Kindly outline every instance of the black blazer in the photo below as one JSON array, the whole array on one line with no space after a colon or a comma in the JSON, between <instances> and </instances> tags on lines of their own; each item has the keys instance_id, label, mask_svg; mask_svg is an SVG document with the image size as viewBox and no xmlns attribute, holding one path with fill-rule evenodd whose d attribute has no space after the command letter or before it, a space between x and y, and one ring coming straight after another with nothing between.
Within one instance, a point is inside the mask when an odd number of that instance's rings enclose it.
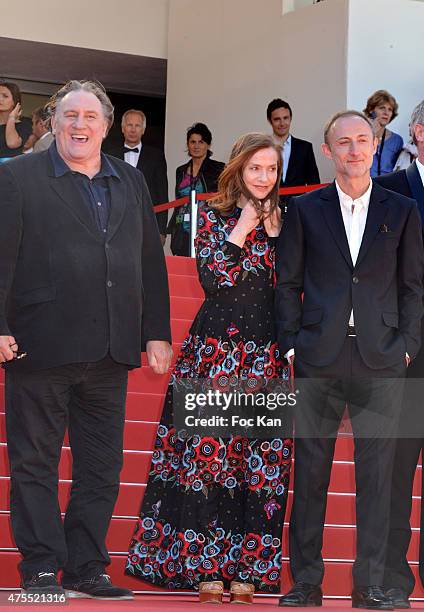
<instances>
[{"instance_id":1,"label":"black blazer","mask_svg":"<svg viewBox=\"0 0 424 612\"><path fill-rule=\"evenodd\" d=\"M137 169L143 172L150 194L151 199L153 206L165 203L169 201L168 189L167 168L166 160L163 152L159 149L148 145L142 144L142 146L137 165ZM168 219L168 211L163 211L156 214L156 218L158 225L160 234L165 235ZM124 150L123 146L118 150L114 150L113 154L120 159L124 159Z\"/></svg>"},{"instance_id":2,"label":"black blazer","mask_svg":"<svg viewBox=\"0 0 424 612\"><path fill-rule=\"evenodd\" d=\"M421 317L424 311L422 302L424 261L420 218L414 201L373 184L365 230L356 265L352 263L335 183L329 186L293 199L288 211L277 245L277 280L276 295L278 338L283 354L293 347L301 359L314 366L327 366L337 358L345 340L351 310L353 306L358 347L362 358L367 366L374 369L382 369L399 363L407 352L413 359L419 350Z\"/></svg>"},{"instance_id":3,"label":"black blazer","mask_svg":"<svg viewBox=\"0 0 424 612\"><path fill-rule=\"evenodd\" d=\"M28 357L7 366L36 370L72 363L97 361L109 353L115 361L134 367L140 365L140 351L148 340L170 340L169 297L165 261L147 187L142 174L123 161L108 157L122 180L111 179L111 208L107 234L103 236L96 227L90 211L82 200L70 173L55 178L49 150L19 157L0 167L0 335L15 335L20 348L28 353Z\"/></svg>"},{"instance_id":4,"label":"black blazer","mask_svg":"<svg viewBox=\"0 0 424 612\"><path fill-rule=\"evenodd\" d=\"M415 199L420 213L424 230L424 186L415 161L406 169L373 178L373 181L379 184L385 188L404 195L411 198Z\"/></svg>"},{"instance_id":5,"label":"black blazer","mask_svg":"<svg viewBox=\"0 0 424 612\"><path fill-rule=\"evenodd\" d=\"M424 232L424 186L415 161L406 169L373 178L373 181L393 191L415 199L421 218L422 226ZM422 378L424 375L424 319L421 328L421 337L422 335L421 349L416 357L408 368L407 373L408 377L417 377Z\"/></svg>"},{"instance_id":6,"label":"black blazer","mask_svg":"<svg viewBox=\"0 0 424 612\"><path fill-rule=\"evenodd\" d=\"M198 175L203 185L205 192L216 192L218 187L218 179L225 166L223 162L217 161L207 157L203 162ZM171 217L167 230L172 236L171 241L171 248L174 254L180 254L179 249L175 247L175 243L178 242L178 236L176 236L176 232L178 232L178 227L176 223L176 218L179 213L179 208L175 208ZM178 187L191 162L191 160L176 168L176 176L175 197L178 198L179 194Z\"/></svg>"},{"instance_id":7,"label":"black blazer","mask_svg":"<svg viewBox=\"0 0 424 612\"><path fill-rule=\"evenodd\" d=\"M310 142L296 138L292 136L291 145L291 150L287 172L285 181L281 180L281 187L300 186L310 184L320 184L320 179L312 145Z\"/></svg>"},{"instance_id":8,"label":"black blazer","mask_svg":"<svg viewBox=\"0 0 424 612\"><path fill-rule=\"evenodd\" d=\"M224 162L217 161L207 157L203 162L198 176L200 179L206 192L216 192L218 187L218 179L225 166ZM184 174L187 170L191 162L191 160L176 168L176 178L175 197L178 197L178 186L180 183Z\"/></svg>"}]
</instances>

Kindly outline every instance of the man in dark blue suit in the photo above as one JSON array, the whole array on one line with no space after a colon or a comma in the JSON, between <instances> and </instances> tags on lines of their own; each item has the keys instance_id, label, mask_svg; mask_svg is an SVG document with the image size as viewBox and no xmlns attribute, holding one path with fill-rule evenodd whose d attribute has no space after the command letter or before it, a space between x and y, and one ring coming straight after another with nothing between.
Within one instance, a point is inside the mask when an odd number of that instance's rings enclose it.
<instances>
[{"instance_id":1,"label":"man in dark blue suit","mask_svg":"<svg viewBox=\"0 0 424 612\"><path fill-rule=\"evenodd\" d=\"M327 496L338 426L347 402L355 440L355 471L357 494L357 555L353 568L352 607L391 610L394 602L382 590L389 528L391 479L401 401L402 382L410 360L415 358L420 346L424 263L420 218L414 201L375 185L370 178L370 169L377 144L372 125L364 115L356 111L344 111L333 116L325 128L322 151L334 164L336 180L330 186L293 199L278 242L276 303L279 343L282 351L293 364L301 393L295 411L296 438L294 499L290 528L290 562L295 584L292 590L280 599L280 606L319 606L322 602L321 584L324 572L321 550Z\"/></svg>"},{"instance_id":2,"label":"man in dark blue suit","mask_svg":"<svg viewBox=\"0 0 424 612\"><path fill-rule=\"evenodd\" d=\"M421 451L424 447L424 420L420 380L424 379L424 351L422 348L408 369L407 378L412 379L405 398L402 422L403 429L397 442L395 466L393 473L390 528L389 543L384 584L388 592L394 600L397 608L410 608L409 597L415 587L415 578L408 564L406 557L411 537L410 518L412 503L412 494L414 475ZM413 138L418 150L418 158L407 169L380 177L376 180L383 187L412 198L416 200L422 221L424 221L424 99L414 110L411 117L410 127ZM424 584L424 512L422 495L421 508L419 570L421 580ZM422 325L422 335L424 332L424 325Z\"/></svg>"}]
</instances>

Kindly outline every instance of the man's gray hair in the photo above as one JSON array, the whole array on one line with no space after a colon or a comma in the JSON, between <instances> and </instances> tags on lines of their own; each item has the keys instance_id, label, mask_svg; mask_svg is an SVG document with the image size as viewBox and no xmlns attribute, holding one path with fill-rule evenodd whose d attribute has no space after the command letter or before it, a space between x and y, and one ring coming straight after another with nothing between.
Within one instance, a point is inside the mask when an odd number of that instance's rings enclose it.
<instances>
[{"instance_id":1,"label":"man's gray hair","mask_svg":"<svg viewBox=\"0 0 424 612\"><path fill-rule=\"evenodd\" d=\"M46 106L50 118L55 115L58 105L63 98L69 93L75 91L83 91L95 95L101 103L104 116L108 124L108 131L111 127L114 120L114 108L107 94L105 89L101 83L97 81L83 80L70 80L52 96Z\"/></svg>"},{"instance_id":2,"label":"man's gray hair","mask_svg":"<svg viewBox=\"0 0 424 612\"><path fill-rule=\"evenodd\" d=\"M143 131L144 129L145 131L147 122L146 117L143 111L134 109L129 109L123 114L121 122L121 126L123 127L127 116L130 114L135 114L139 115L142 121L143 127Z\"/></svg>"},{"instance_id":3,"label":"man's gray hair","mask_svg":"<svg viewBox=\"0 0 424 612\"><path fill-rule=\"evenodd\" d=\"M414 109L411 116L410 125L410 129L412 136L413 142L417 145L414 132L416 124L424 125L424 100L422 100Z\"/></svg>"}]
</instances>

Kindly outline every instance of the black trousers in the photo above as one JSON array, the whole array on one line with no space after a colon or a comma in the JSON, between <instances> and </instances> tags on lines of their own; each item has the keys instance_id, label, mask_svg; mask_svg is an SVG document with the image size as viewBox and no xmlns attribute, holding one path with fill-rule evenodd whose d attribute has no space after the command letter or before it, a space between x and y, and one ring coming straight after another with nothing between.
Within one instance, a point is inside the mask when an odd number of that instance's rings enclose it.
<instances>
[{"instance_id":1,"label":"black trousers","mask_svg":"<svg viewBox=\"0 0 424 612\"><path fill-rule=\"evenodd\" d=\"M72 364L46 370L24 373L15 371L6 373L6 423L11 480L11 519L14 538L23 558L20 567L21 575L28 577L39 571L55 571L63 567L66 579L75 580L101 574L110 561L105 544L105 539L119 489L119 476L123 460L123 432L128 371L127 366L115 362L109 357L94 363ZM58 466L65 432L67 425L73 458L71 495L63 523L58 501Z\"/></svg>"},{"instance_id":2,"label":"black trousers","mask_svg":"<svg viewBox=\"0 0 424 612\"><path fill-rule=\"evenodd\" d=\"M384 581L385 588L398 587L404 589L407 594L411 594L415 585L415 578L407 561L407 553L411 538L410 518L412 506L413 481L420 454L424 448L424 411L423 407L424 389L424 350L421 351L408 369L407 378L407 385L404 396L399 431L400 436L397 441L392 483L392 489L389 540ZM424 585L424 468L422 474L422 488L420 522L419 571L421 581Z\"/></svg>"},{"instance_id":3,"label":"black trousers","mask_svg":"<svg viewBox=\"0 0 424 612\"><path fill-rule=\"evenodd\" d=\"M359 353L355 337L347 337L340 355L334 363L326 367L313 367L295 357L295 373L303 400L295 408L295 463L294 496L290 525L290 564L294 580L321 585L324 573L324 566L321 552L328 490L338 427L347 403L355 440L354 458L355 462L357 532L357 555L353 568L353 581L356 586L383 585L383 579L388 537L392 473L403 384L406 367L404 362L393 368L382 370L371 370L364 363Z\"/></svg>"}]
</instances>

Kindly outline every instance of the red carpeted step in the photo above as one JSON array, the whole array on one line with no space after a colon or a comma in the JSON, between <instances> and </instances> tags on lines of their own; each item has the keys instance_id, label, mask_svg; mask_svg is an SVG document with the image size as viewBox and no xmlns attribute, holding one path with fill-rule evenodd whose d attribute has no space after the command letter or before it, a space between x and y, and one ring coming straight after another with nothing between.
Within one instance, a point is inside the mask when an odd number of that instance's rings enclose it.
<instances>
[{"instance_id":1,"label":"red carpeted step","mask_svg":"<svg viewBox=\"0 0 424 612\"><path fill-rule=\"evenodd\" d=\"M196 298L178 297L174 296L171 301L171 308L170 310L172 319L188 319L193 320L200 308L203 302L203 299Z\"/></svg>"},{"instance_id":2,"label":"red carpeted step","mask_svg":"<svg viewBox=\"0 0 424 612\"><path fill-rule=\"evenodd\" d=\"M197 280L198 276L195 258L182 257L178 256L167 256L166 261L168 275L172 274L188 276L194 276Z\"/></svg>"},{"instance_id":3,"label":"red carpeted step","mask_svg":"<svg viewBox=\"0 0 424 612\"><path fill-rule=\"evenodd\" d=\"M169 274L168 278L169 280L169 288L171 300L173 296L185 296L191 298L204 298L204 292L198 280L192 277L182 275L174 274Z\"/></svg>"},{"instance_id":4,"label":"red carpeted step","mask_svg":"<svg viewBox=\"0 0 424 612\"><path fill-rule=\"evenodd\" d=\"M118 498L113 512L114 516L122 516L133 517L138 515L145 490L145 485L137 483L127 483L121 482ZM0 511L2 512L10 510L9 498L10 492L10 481L9 477L2 477L0 480ZM68 503L71 483L63 480L59 482L59 499L61 511L65 512Z\"/></svg>"},{"instance_id":5,"label":"red carpeted step","mask_svg":"<svg viewBox=\"0 0 424 612\"><path fill-rule=\"evenodd\" d=\"M127 394L126 409L126 419L133 420L143 420L157 422L160 420L163 408L164 397L164 393L148 393L130 392Z\"/></svg>"}]
</instances>

